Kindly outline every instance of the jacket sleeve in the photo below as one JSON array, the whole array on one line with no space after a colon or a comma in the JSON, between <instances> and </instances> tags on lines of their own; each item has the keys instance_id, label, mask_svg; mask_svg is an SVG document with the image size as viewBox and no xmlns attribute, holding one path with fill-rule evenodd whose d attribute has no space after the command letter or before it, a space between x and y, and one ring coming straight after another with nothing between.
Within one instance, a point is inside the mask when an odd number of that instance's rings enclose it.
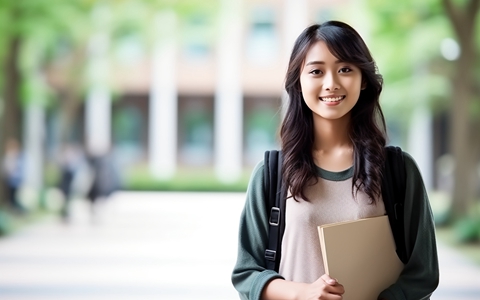
<instances>
[{"instance_id":1,"label":"jacket sleeve","mask_svg":"<svg viewBox=\"0 0 480 300\"><path fill-rule=\"evenodd\" d=\"M409 255L409 259L397 282L384 291L379 295L379 299L398 300L409 299L429 299L434 290L437 288L439 281L439 271L433 215L431 209L427 193L419 170L413 158L408 154L404 152L406 173L406 188L404 208L404 219L405 239L407 251Z\"/></svg>"},{"instance_id":2,"label":"jacket sleeve","mask_svg":"<svg viewBox=\"0 0 480 300\"><path fill-rule=\"evenodd\" d=\"M259 300L263 289L268 282L275 278L282 278L277 272L266 269L265 265L264 252L267 246L268 240L268 217L265 199L263 189L263 162L261 162L254 169L247 191L245 204L241 215L239 227L238 249L237 260L232 273L232 282L239 294L241 299Z\"/></svg>"}]
</instances>

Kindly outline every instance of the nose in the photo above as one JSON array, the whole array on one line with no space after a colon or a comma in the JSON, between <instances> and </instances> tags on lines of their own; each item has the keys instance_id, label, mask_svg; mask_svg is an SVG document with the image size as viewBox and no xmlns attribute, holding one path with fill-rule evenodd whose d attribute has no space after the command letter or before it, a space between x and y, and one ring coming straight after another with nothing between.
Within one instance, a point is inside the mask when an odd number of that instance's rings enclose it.
<instances>
[{"instance_id":1,"label":"nose","mask_svg":"<svg viewBox=\"0 0 480 300\"><path fill-rule=\"evenodd\" d=\"M332 73L333 72L329 72L325 74L324 79L323 86L325 90L330 91L338 90L339 88L338 78L337 78L336 74Z\"/></svg>"}]
</instances>

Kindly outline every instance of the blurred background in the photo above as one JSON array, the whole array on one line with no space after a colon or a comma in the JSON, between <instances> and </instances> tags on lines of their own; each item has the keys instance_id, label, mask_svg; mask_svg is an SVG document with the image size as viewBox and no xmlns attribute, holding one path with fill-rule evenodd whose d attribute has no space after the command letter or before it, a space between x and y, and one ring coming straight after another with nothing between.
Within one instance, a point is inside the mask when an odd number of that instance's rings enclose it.
<instances>
[{"instance_id":1,"label":"blurred background","mask_svg":"<svg viewBox=\"0 0 480 300\"><path fill-rule=\"evenodd\" d=\"M8 235L46 215L58 215L68 223L71 203L79 199L94 203L119 191L200 191L245 192L251 170L268 149L278 148L277 130L282 117L282 104L286 101L283 86L288 59L295 38L307 25L332 19L345 21L357 29L369 46L385 82L381 100L385 115L391 144L400 146L414 157L420 168L431 199L440 238L447 240L480 263L480 62L480 24L478 20L480 0L379 1L375 0L110 0L101 1L87 0L1 0L0 5L0 156L3 160L3 184L0 188L0 235Z\"/></svg>"}]
</instances>

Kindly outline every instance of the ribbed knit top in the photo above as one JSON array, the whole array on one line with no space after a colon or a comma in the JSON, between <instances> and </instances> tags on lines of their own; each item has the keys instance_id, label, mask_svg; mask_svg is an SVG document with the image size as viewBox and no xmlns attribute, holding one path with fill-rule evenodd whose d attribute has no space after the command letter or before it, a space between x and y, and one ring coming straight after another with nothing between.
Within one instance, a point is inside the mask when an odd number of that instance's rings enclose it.
<instances>
[{"instance_id":1,"label":"ribbed knit top","mask_svg":"<svg viewBox=\"0 0 480 300\"><path fill-rule=\"evenodd\" d=\"M309 202L302 200L296 201L292 198L288 198L286 204L286 224L282 244L282 254L279 272L285 279L300 282L313 282L325 273L319 239L317 226L332 223L384 215L386 213L383 201L379 201L375 204L369 204L369 197L364 193L359 191L355 199L352 193L353 166L346 170L338 172L332 172L317 167L318 181L315 185L308 186L305 190L305 195L309 198Z\"/></svg>"}]
</instances>

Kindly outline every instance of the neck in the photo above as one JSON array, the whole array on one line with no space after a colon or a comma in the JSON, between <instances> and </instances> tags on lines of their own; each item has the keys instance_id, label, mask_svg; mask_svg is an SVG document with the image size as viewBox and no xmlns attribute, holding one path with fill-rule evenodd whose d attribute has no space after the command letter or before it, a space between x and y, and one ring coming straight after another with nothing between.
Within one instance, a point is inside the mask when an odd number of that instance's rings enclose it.
<instances>
[{"instance_id":1,"label":"neck","mask_svg":"<svg viewBox=\"0 0 480 300\"><path fill-rule=\"evenodd\" d=\"M321 118L314 118L314 143L312 151L312 155L314 160L317 165L324 169L332 171L338 171L345 170L353 164L353 145L349 135L350 119L348 115L343 118L335 120L328 120Z\"/></svg>"},{"instance_id":2,"label":"neck","mask_svg":"<svg viewBox=\"0 0 480 300\"><path fill-rule=\"evenodd\" d=\"M350 118L345 117L340 119L334 120L328 120L321 118L314 118L314 146L313 144L314 151L328 151L335 148L348 146L349 147L353 147L349 134Z\"/></svg>"}]
</instances>

